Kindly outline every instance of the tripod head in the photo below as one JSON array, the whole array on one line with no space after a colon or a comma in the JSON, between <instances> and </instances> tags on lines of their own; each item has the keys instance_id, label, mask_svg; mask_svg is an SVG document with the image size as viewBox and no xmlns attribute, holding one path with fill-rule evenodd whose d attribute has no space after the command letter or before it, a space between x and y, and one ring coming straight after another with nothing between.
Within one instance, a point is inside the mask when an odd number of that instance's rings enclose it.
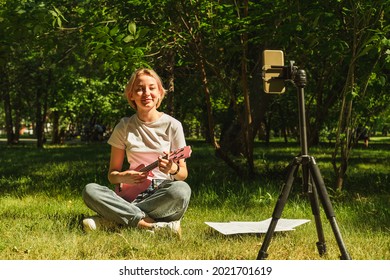
<instances>
[{"instance_id":1,"label":"tripod head","mask_svg":"<svg viewBox=\"0 0 390 280\"><path fill-rule=\"evenodd\" d=\"M303 88L305 87L307 83L307 79L305 70L301 69L300 69L296 66L294 66L295 61L290 61L290 65L284 67L284 71L286 72L286 79L284 80L292 82L295 86L299 88Z\"/></svg>"},{"instance_id":2,"label":"tripod head","mask_svg":"<svg viewBox=\"0 0 390 280\"><path fill-rule=\"evenodd\" d=\"M263 60L262 75L264 91L267 93L279 94L285 92L285 82L292 82L296 87L300 88L304 88L307 84L307 80L305 71L301 69L294 65L295 61L290 61L288 66L284 66L284 55L282 51L278 50L265 50L263 53Z\"/></svg>"}]
</instances>

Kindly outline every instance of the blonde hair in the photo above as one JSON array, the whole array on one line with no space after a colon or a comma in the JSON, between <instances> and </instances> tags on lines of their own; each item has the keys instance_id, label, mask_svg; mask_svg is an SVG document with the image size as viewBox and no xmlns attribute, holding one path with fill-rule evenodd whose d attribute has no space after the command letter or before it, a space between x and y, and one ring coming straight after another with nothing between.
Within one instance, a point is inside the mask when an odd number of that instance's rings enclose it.
<instances>
[{"instance_id":1,"label":"blonde hair","mask_svg":"<svg viewBox=\"0 0 390 280\"><path fill-rule=\"evenodd\" d=\"M130 78L125 88L124 95L126 99L127 99L129 104L133 109L137 110L137 108L135 102L131 100L131 96L134 92L135 82L137 78L143 75L146 75L151 77L155 79L157 83L157 86L160 92L161 97L158 102L155 108L159 108L164 97L165 97L166 91L159 76L154 70L145 68L142 68L135 71Z\"/></svg>"}]
</instances>

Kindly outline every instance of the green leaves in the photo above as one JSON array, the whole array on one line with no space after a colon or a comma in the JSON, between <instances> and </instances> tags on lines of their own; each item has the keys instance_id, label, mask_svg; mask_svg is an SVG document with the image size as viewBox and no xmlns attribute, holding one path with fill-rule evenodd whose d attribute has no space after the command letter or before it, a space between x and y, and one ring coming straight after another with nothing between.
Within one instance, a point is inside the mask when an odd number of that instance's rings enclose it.
<instances>
[{"instance_id":1,"label":"green leaves","mask_svg":"<svg viewBox=\"0 0 390 280\"><path fill-rule=\"evenodd\" d=\"M167 98L172 104L172 112L181 118L185 124L203 131L208 124L204 117L204 97L201 90L201 80L197 66L200 58L204 59L214 120L218 129L224 125L228 118L238 119L243 101L243 93L241 81L242 61L247 62L252 108L256 119L268 121L267 116L272 116L272 126L293 132L297 119L284 117L285 112L295 116L296 106L294 94L286 94L272 104L262 98L261 78L258 74L261 64L261 53L263 49L281 49L285 51L286 61L293 60L301 67L306 69L310 80L307 87L308 113L311 130L321 130L325 122L331 128L336 128L341 104L341 93L346 83L349 66L355 67L354 80L347 93L348 100L353 100L353 115L370 113L363 108L369 108L379 116L386 104L389 81L388 72L390 66L389 9L384 0L372 1L301 1L298 6L294 1L261 0L248 2L248 12L245 17L245 1L178 1L174 0L88 1L46 1L3 1L0 11L0 33L2 40L0 55L1 76L6 77L11 95L22 96L24 104L14 110L23 112L23 119L34 119L34 98L36 90L41 87L47 90L49 111L55 107L68 121L83 117L79 105L92 116L94 106L102 106L101 115L111 119L117 118L126 107L126 103L120 96L127 79L134 69L146 65L155 68L175 90ZM354 38L360 40L358 46L354 49ZM87 103L93 95L97 103ZM110 96L102 101L98 94Z\"/></svg>"},{"instance_id":2,"label":"green leaves","mask_svg":"<svg viewBox=\"0 0 390 280\"><path fill-rule=\"evenodd\" d=\"M62 23L63 21L67 21L59 9L57 9L53 4L53 10L49 10L49 11L53 17L53 26L55 26L62 27Z\"/></svg>"},{"instance_id":3,"label":"green leaves","mask_svg":"<svg viewBox=\"0 0 390 280\"><path fill-rule=\"evenodd\" d=\"M130 34L135 35L136 35L136 24L134 22L130 22L128 25L128 30Z\"/></svg>"}]
</instances>

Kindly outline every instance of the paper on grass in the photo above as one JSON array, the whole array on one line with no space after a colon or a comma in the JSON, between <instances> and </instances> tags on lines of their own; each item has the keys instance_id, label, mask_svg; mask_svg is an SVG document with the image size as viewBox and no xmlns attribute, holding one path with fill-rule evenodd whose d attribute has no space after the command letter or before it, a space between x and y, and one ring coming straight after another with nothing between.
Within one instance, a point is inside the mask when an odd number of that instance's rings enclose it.
<instances>
[{"instance_id":1,"label":"paper on grass","mask_svg":"<svg viewBox=\"0 0 390 280\"><path fill-rule=\"evenodd\" d=\"M227 222L204 222L209 226L213 228L221 233L225 235L235 234L250 233L267 233L269 225L271 221L271 218L263 221L257 222L241 222L237 221ZM288 231L295 230L295 227L299 226L310 221L305 219L279 219L276 226L275 231Z\"/></svg>"}]
</instances>

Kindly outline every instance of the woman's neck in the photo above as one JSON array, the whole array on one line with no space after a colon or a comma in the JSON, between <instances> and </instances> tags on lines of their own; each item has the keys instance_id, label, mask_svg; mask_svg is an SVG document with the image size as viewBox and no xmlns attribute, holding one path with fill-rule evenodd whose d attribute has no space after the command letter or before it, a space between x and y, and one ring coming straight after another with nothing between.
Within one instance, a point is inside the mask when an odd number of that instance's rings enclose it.
<instances>
[{"instance_id":1,"label":"woman's neck","mask_svg":"<svg viewBox=\"0 0 390 280\"><path fill-rule=\"evenodd\" d=\"M140 120L144 122L153 122L160 118L163 113L156 110L151 110L149 111L137 111L137 115Z\"/></svg>"}]
</instances>

